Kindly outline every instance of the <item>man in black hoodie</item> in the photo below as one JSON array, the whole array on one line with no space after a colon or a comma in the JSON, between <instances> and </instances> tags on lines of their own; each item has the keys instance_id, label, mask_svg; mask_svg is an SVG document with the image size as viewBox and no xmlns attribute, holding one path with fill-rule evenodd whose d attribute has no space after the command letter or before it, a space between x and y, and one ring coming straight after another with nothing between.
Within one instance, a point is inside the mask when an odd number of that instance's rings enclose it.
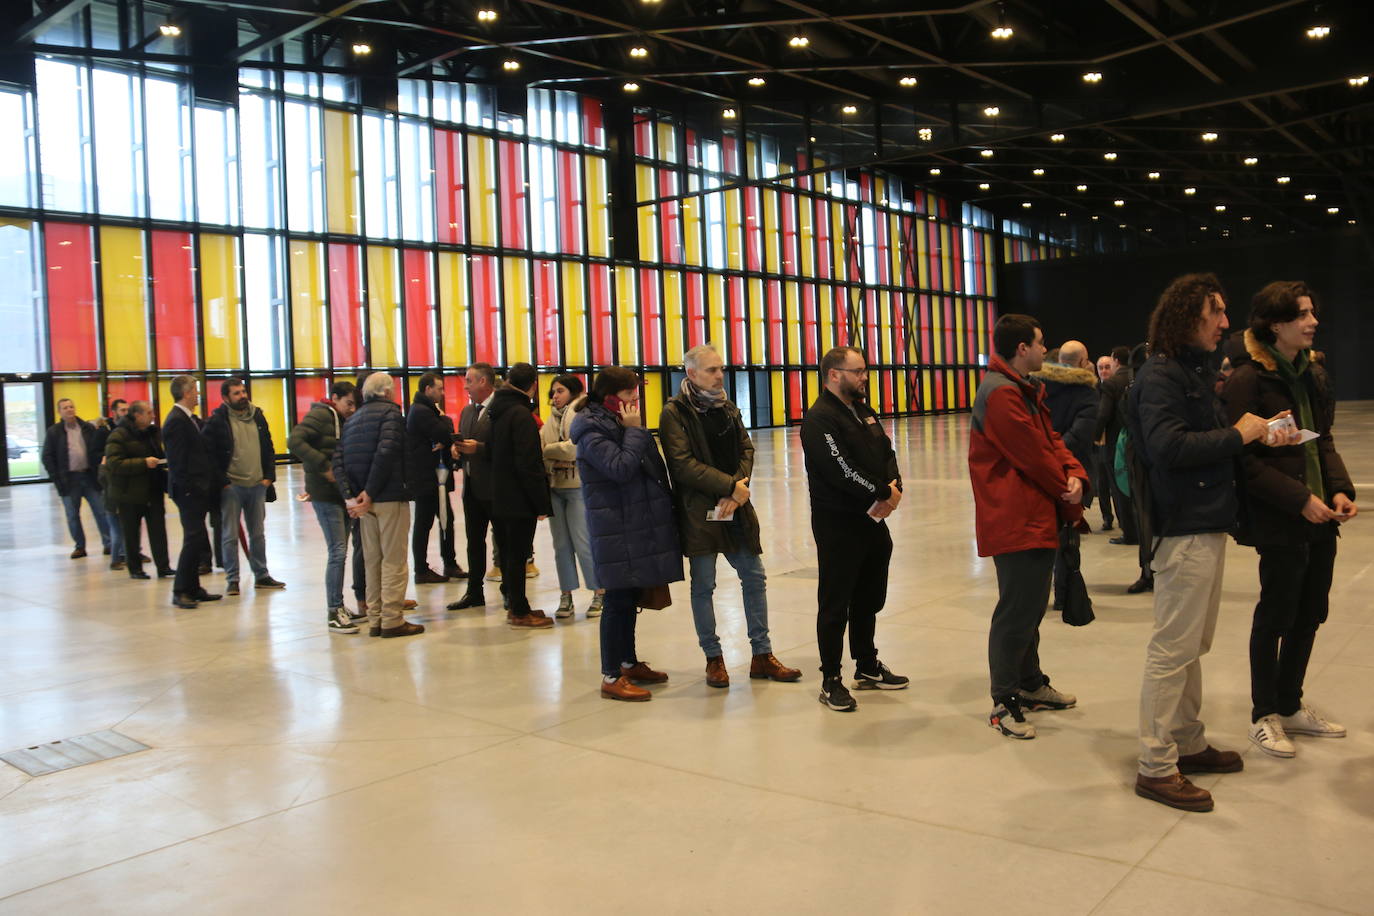
<instances>
[{"instance_id":1,"label":"man in black hoodie","mask_svg":"<svg viewBox=\"0 0 1374 916\"><path fill-rule=\"evenodd\" d=\"M509 605L507 620L511 627L519 629L546 629L553 626L553 620L542 611L531 609L526 596L526 560L531 555L537 522L548 517L552 511L548 481L542 458L542 447L533 413L533 401L538 389L537 371L529 363L516 363L509 369L506 385L493 395L489 408L491 431L487 446L490 459L492 498L492 526L502 565L502 591Z\"/></svg>"},{"instance_id":2,"label":"man in black hoodie","mask_svg":"<svg viewBox=\"0 0 1374 916\"><path fill-rule=\"evenodd\" d=\"M858 706L842 682L841 667L845 629L849 629L851 653L856 665L855 689L902 689L909 686L909 678L893 674L879 659L874 640L877 614L885 604L892 540L884 519L898 508L903 493L893 447L874 411L865 403L868 369L861 349L839 346L824 354L819 370L825 389L807 412L801 429L819 571L817 633L823 678L819 702L837 711L852 711Z\"/></svg>"},{"instance_id":3,"label":"man in black hoodie","mask_svg":"<svg viewBox=\"0 0 1374 916\"><path fill-rule=\"evenodd\" d=\"M452 471L450 449L454 439L453 422L441 411L444 400L444 379L439 373L425 373L420 379L406 418L408 478L416 505L411 544L415 584L439 584L465 575L456 560L452 502L450 498ZM429 534L437 518L440 526L440 545L443 573L436 573L428 565Z\"/></svg>"}]
</instances>

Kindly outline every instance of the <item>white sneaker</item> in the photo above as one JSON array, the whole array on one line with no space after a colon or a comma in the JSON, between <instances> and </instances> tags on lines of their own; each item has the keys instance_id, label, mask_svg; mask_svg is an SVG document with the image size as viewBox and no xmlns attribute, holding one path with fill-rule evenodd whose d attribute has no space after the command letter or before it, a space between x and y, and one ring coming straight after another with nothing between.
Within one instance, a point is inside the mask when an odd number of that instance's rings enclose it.
<instances>
[{"instance_id":1,"label":"white sneaker","mask_svg":"<svg viewBox=\"0 0 1374 916\"><path fill-rule=\"evenodd\" d=\"M1005 736L1023 740L1033 739L1036 735L1035 727L1026 721L1019 704L1014 697L995 706L989 716L989 725Z\"/></svg>"},{"instance_id":2,"label":"white sneaker","mask_svg":"<svg viewBox=\"0 0 1374 916\"><path fill-rule=\"evenodd\" d=\"M1346 738L1347 732L1345 726L1327 720L1307 704L1303 704L1298 712L1290 716L1278 716L1283 728L1288 734L1335 738Z\"/></svg>"},{"instance_id":3,"label":"white sneaker","mask_svg":"<svg viewBox=\"0 0 1374 916\"><path fill-rule=\"evenodd\" d=\"M1278 714L1271 714L1263 717L1251 726L1248 733L1250 740L1264 752L1272 756L1283 758L1291 758L1296 756L1296 749L1286 733Z\"/></svg>"},{"instance_id":4,"label":"white sneaker","mask_svg":"<svg viewBox=\"0 0 1374 916\"><path fill-rule=\"evenodd\" d=\"M1018 696L1024 709L1031 711L1048 710L1062 710L1074 707L1077 701L1074 695L1063 693L1052 687L1048 682L1032 692L1018 691Z\"/></svg>"}]
</instances>

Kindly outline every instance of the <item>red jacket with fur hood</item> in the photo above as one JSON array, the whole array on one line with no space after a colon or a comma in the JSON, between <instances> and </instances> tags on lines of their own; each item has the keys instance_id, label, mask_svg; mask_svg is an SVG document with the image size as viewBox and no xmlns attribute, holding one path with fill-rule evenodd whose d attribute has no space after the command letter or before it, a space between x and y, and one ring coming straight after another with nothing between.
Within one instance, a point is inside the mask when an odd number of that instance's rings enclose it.
<instances>
[{"instance_id":1,"label":"red jacket with fur hood","mask_svg":"<svg viewBox=\"0 0 1374 916\"><path fill-rule=\"evenodd\" d=\"M993 356L975 398L969 450L969 468L975 502L978 555L989 556L1040 548L1056 549L1060 520L1076 522L1082 517L1082 505L1070 505L1061 499L1071 477L1078 477L1087 493L1088 474L1053 429L1041 382L1021 376L999 357Z\"/></svg>"}]
</instances>

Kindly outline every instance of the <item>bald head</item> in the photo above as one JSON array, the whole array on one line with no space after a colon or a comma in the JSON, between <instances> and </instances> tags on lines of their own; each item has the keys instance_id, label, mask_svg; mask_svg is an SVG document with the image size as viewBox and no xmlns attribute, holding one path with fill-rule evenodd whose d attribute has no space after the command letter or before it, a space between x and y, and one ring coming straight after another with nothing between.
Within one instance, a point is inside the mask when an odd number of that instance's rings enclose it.
<instances>
[{"instance_id":1,"label":"bald head","mask_svg":"<svg viewBox=\"0 0 1374 916\"><path fill-rule=\"evenodd\" d=\"M1083 343L1075 340L1063 342L1059 349L1059 361L1062 365L1074 368L1091 368L1087 355L1087 348Z\"/></svg>"}]
</instances>

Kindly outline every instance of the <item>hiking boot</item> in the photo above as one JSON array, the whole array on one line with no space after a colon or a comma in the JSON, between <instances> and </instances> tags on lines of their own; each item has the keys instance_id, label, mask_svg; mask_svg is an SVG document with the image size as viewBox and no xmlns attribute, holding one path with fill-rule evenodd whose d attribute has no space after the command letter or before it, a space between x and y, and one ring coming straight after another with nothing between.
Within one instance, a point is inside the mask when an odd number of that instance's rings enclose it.
<instances>
[{"instance_id":1,"label":"hiking boot","mask_svg":"<svg viewBox=\"0 0 1374 916\"><path fill-rule=\"evenodd\" d=\"M749 678L758 679L769 679L781 682L794 682L801 679L802 671L784 666L771 652L752 656Z\"/></svg>"},{"instance_id":2,"label":"hiking boot","mask_svg":"<svg viewBox=\"0 0 1374 916\"><path fill-rule=\"evenodd\" d=\"M730 682L729 675L723 660L723 656L716 656L707 659L705 671L706 675L705 681L707 686L715 688L727 688Z\"/></svg>"}]
</instances>

